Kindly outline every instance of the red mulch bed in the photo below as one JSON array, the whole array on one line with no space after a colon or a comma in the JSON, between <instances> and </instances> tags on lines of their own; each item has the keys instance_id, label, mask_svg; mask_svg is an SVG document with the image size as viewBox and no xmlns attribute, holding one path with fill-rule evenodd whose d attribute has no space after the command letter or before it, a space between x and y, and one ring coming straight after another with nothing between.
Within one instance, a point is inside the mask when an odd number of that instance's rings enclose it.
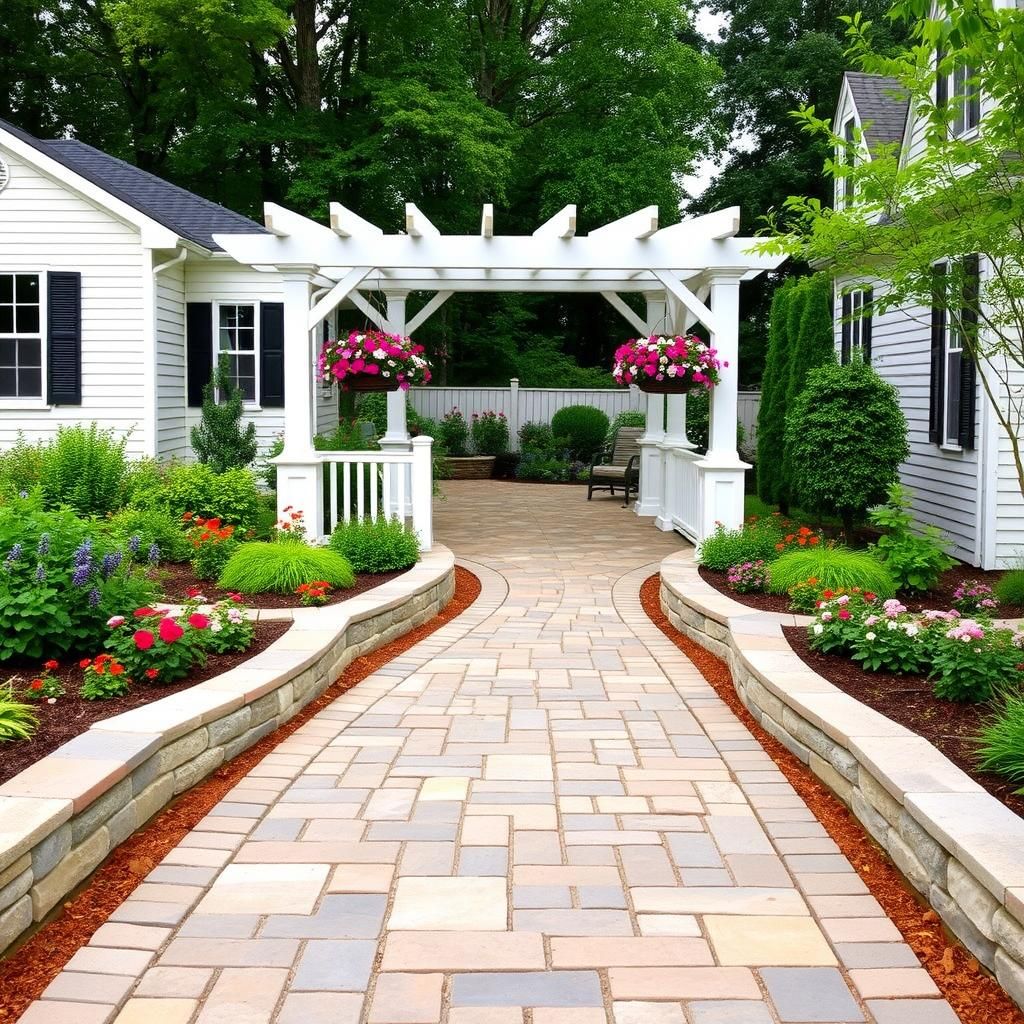
<instances>
[{"instance_id":1,"label":"red mulch bed","mask_svg":"<svg viewBox=\"0 0 1024 1024\"><path fill-rule=\"evenodd\" d=\"M921 596L898 595L911 612L929 609L947 609L951 607L955 590L961 583L974 580L993 586L1003 574L1002 570L983 570L962 564L958 564L941 575L938 586ZM718 591L740 603L759 610L782 613L790 613L788 596L756 593L748 594L737 594L728 587L726 573L699 567L699 575ZM1024 618L1024 607L1013 605L1002 605L996 614L1003 618Z\"/></svg>"},{"instance_id":2,"label":"red mulch bed","mask_svg":"<svg viewBox=\"0 0 1024 1024\"><path fill-rule=\"evenodd\" d=\"M236 667L266 648L284 634L291 625L291 621L268 621L256 624L255 640L251 647L240 653L210 654L205 665L195 669L183 680L165 686L145 680L134 684L126 695L106 700L89 701L78 695L84 674L78 666L79 657L69 657L62 660L60 669L51 674L63 682L67 693L52 705L43 700L33 702L33 707L40 719L39 728L31 740L4 743L0 766L0 784L9 779L71 739L89 729L92 724L178 692ZM33 677L34 673L18 672L14 688L19 689Z\"/></svg>"},{"instance_id":3,"label":"red mulch bed","mask_svg":"<svg viewBox=\"0 0 1024 1024\"><path fill-rule=\"evenodd\" d=\"M926 739L991 794L1016 813L1024 818L1024 797L1014 792L1021 787L997 775L978 771L975 764L976 738L982 721L989 712L987 705L959 704L934 697L931 683L923 676L863 671L857 663L846 657L813 651L808 644L805 627L782 627L790 645L806 664L844 692Z\"/></svg>"},{"instance_id":4,"label":"red mulch bed","mask_svg":"<svg viewBox=\"0 0 1024 1024\"><path fill-rule=\"evenodd\" d=\"M641 589L642 604L650 619L688 656L723 701L758 740L845 855L925 967L963 1024L1024 1024L1024 1015L971 955L960 944L950 940L936 912L921 905L891 861L871 839L850 812L798 758L758 725L737 696L727 664L672 627L660 606L660 577L655 575L646 580Z\"/></svg>"},{"instance_id":5,"label":"red mulch bed","mask_svg":"<svg viewBox=\"0 0 1024 1024\"><path fill-rule=\"evenodd\" d=\"M15 1022L69 961L152 870L258 762L317 713L343 693L464 612L480 596L481 582L465 568L455 567L456 589L452 600L438 616L387 645L352 662L334 684L287 723L190 789L112 852L85 884L55 911L48 922L0 962L0 1024Z\"/></svg>"},{"instance_id":6,"label":"red mulch bed","mask_svg":"<svg viewBox=\"0 0 1024 1024\"><path fill-rule=\"evenodd\" d=\"M189 563L161 563L160 568L166 601L179 603L187 599L187 589L198 586L211 603L227 597L228 592L196 577ZM333 590L326 604L336 604L370 590L403 574L407 569L377 574L358 574L353 587ZM291 594L264 593L243 595L244 601L247 607L263 609L298 607L300 603L297 597Z\"/></svg>"}]
</instances>

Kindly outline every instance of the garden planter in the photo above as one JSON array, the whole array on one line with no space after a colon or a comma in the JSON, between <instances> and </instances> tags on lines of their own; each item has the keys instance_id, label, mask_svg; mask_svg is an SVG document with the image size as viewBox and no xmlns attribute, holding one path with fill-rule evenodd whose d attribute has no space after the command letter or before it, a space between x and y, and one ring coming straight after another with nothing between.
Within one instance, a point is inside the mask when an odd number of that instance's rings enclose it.
<instances>
[{"instance_id":1,"label":"garden planter","mask_svg":"<svg viewBox=\"0 0 1024 1024\"><path fill-rule=\"evenodd\" d=\"M380 375L359 374L350 376L344 379L342 386L346 390L358 392L384 392L397 391L399 387L399 381L393 377L385 378Z\"/></svg>"},{"instance_id":2,"label":"garden planter","mask_svg":"<svg viewBox=\"0 0 1024 1024\"><path fill-rule=\"evenodd\" d=\"M494 470L496 456L466 456L464 457L447 457L446 462L451 479L460 480L473 480L490 479Z\"/></svg>"},{"instance_id":3,"label":"garden planter","mask_svg":"<svg viewBox=\"0 0 1024 1024\"><path fill-rule=\"evenodd\" d=\"M650 378L641 378L636 381L637 388L645 393L664 394L685 394L694 388L695 382L691 379L667 378L661 381Z\"/></svg>"}]
</instances>

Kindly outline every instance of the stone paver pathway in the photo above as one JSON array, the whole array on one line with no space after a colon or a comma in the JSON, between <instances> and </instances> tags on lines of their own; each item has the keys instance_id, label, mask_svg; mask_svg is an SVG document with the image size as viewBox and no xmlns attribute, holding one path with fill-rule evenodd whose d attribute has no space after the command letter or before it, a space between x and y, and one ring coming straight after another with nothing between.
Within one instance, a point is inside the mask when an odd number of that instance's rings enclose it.
<instances>
[{"instance_id":1,"label":"stone paver pathway","mask_svg":"<svg viewBox=\"0 0 1024 1024\"><path fill-rule=\"evenodd\" d=\"M438 510L439 536L481 576L485 589L476 606L324 710L276 748L139 886L22 1019L28 1024L290 1024L744 1024L875 1021L879 1024L951 1024L955 1017L890 921L765 752L676 648L651 626L639 607L638 585L680 541L606 499L587 503L581 489L505 484L450 484Z\"/></svg>"}]
</instances>

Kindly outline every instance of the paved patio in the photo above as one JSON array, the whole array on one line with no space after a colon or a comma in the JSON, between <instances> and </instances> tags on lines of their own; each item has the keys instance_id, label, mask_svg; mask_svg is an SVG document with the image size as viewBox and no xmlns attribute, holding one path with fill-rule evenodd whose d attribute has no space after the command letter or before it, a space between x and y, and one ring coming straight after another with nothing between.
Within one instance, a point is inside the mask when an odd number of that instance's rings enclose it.
<instances>
[{"instance_id":1,"label":"paved patio","mask_svg":"<svg viewBox=\"0 0 1024 1024\"><path fill-rule=\"evenodd\" d=\"M660 533L609 498L588 503L579 488L491 483L449 483L437 508L438 537L480 575L485 589L475 607L331 705L276 748L150 875L22 1018L32 1024L251 1024L748 1024L875 1021L879 1024L950 1024L957 1019L861 881L763 750L674 646L649 624L639 605L638 586L682 540Z\"/></svg>"}]
</instances>

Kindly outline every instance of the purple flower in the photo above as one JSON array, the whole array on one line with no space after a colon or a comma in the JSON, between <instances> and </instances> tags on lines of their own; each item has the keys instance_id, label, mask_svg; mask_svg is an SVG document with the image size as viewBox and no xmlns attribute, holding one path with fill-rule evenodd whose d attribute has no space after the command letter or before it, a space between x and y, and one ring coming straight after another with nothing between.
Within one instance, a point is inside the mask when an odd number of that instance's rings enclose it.
<instances>
[{"instance_id":1,"label":"purple flower","mask_svg":"<svg viewBox=\"0 0 1024 1024\"><path fill-rule=\"evenodd\" d=\"M90 607L95 607L99 605L101 598L100 591L95 587L90 590L88 597L88 603Z\"/></svg>"},{"instance_id":2,"label":"purple flower","mask_svg":"<svg viewBox=\"0 0 1024 1024\"><path fill-rule=\"evenodd\" d=\"M123 556L120 551L114 551L104 556L101 570L104 579L108 579L114 573L121 563Z\"/></svg>"},{"instance_id":3,"label":"purple flower","mask_svg":"<svg viewBox=\"0 0 1024 1024\"><path fill-rule=\"evenodd\" d=\"M6 568L10 569L21 557L23 549L22 543L15 543L10 549L5 561Z\"/></svg>"},{"instance_id":4,"label":"purple flower","mask_svg":"<svg viewBox=\"0 0 1024 1024\"><path fill-rule=\"evenodd\" d=\"M86 537L75 551L73 556L74 564L77 566L91 563L92 541Z\"/></svg>"},{"instance_id":5,"label":"purple flower","mask_svg":"<svg viewBox=\"0 0 1024 1024\"><path fill-rule=\"evenodd\" d=\"M160 550L158 545L154 541L151 545L148 551L147 557L148 561L152 566L158 563L160 558Z\"/></svg>"},{"instance_id":6,"label":"purple flower","mask_svg":"<svg viewBox=\"0 0 1024 1024\"><path fill-rule=\"evenodd\" d=\"M90 564L83 564L75 567L71 581L73 586L78 587L84 586L88 581L92 570Z\"/></svg>"},{"instance_id":7,"label":"purple flower","mask_svg":"<svg viewBox=\"0 0 1024 1024\"><path fill-rule=\"evenodd\" d=\"M141 545L141 537L136 534L131 537L128 542L128 548L133 555L138 553Z\"/></svg>"},{"instance_id":8,"label":"purple flower","mask_svg":"<svg viewBox=\"0 0 1024 1024\"><path fill-rule=\"evenodd\" d=\"M48 554L50 546L50 536L47 532L40 535L37 550L38 555L42 557Z\"/></svg>"},{"instance_id":9,"label":"purple flower","mask_svg":"<svg viewBox=\"0 0 1024 1024\"><path fill-rule=\"evenodd\" d=\"M46 576L46 572L43 563L39 562L37 566L35 574L35 580L40 583L44 581Z\"/></svg>"}]
</instances>

